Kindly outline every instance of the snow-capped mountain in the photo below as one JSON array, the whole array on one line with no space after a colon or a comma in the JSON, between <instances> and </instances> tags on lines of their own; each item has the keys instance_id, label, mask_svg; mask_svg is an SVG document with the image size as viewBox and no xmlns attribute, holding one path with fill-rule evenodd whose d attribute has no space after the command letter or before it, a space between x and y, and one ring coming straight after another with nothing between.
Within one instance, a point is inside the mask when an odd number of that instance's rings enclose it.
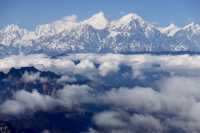
<instances>
[{"instance_id":1,"label":"snow-capped mountain","mask_svg":"<svg viewBox=\"0 0 200 133\"><path fill-rule=\"evenodd\" d=\"M167 51L171 52L176 51L189 51L200 52L200 24L191 23L183 27L178 27L174 24L170 24L169 26L165 27L160 27L153 24L145 20L137 14L133 13L128 14L116 20L111 21L105 17L104 12L100 12L85 20L81 21L77 21L76 16L72 16L66 17L62 19L48 24L38 25L34 31L29 31L18 26L13 24L6 27L0 30L0 51L1 55L14 54L18 53L20 51L28 54L31 53L59 54L63 53L90 52L112 52L116 53L137 52L158 52Z\"/></svg>"},{"instance_id":2,"label":"snow-capped mountain","mask_svg":"<svg viewBox=\"0 0 200 133\"><path fill-rule=\"evenodd\" d=\"M5 28L1 30L0 31L0 43L5 45L9 45L16 44L20 41L25 34L27 34L27 31L26 30L21 28L17 25L16 25L13 24L9 25Z\"/></svg>"},{"instance_id":3,"label":"snow-capped mountain","mask_svg":"<svg viewBox=\"0 0 200 133\"><path fill-rule=\"evenodd\" d=\"M159 29L161 33L166 34L169 36L173 36L181 29L173 23L172 22L169 26L162 28Z\"/></svg>"}]
</instances>

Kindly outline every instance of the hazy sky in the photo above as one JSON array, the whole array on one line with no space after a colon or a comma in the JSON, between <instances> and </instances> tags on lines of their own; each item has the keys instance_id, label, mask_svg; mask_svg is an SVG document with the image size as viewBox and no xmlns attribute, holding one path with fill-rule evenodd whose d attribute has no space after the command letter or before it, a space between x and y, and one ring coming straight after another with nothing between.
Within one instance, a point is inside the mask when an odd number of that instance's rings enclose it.
<instances>
[{"instance_id":1,"label":"hazy sky","mask_svg":"<svg viewBox=\"0 0 200 133\"><path fill-rule=\"evenodd\" d=\"M33 29L36 25L41 24L47 23L61 18L67 16L74 14L77 15L79 20L84 19L96 13L96 12L103 11L109 19L115 19L130 12L133 12L138 14L147 20L153 22L158 23L161 25L166 25L173 22L179 25L183 25L188 23L192 21L200 23L200 0L0 0L0 28L1 28L9 24L17 24L21 26L29 29Z\"/></svg>"}]
</instances>

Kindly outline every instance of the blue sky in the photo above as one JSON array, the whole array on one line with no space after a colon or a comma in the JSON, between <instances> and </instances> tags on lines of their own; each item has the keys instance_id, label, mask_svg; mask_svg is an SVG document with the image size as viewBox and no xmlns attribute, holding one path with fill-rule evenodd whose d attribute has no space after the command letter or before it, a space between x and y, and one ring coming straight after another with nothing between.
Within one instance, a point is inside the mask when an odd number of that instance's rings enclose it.
<instances>
[{"instance_id":1,"label":"blue sky","mask_svg":"<svg viewBox=\"0 0 200 133\"><path fill-rule=\"evenodd\" d=\"M84 19L96 13L96 12L103 11L109 19L115 19L130 12L133 12L138 14L147 20L153 22L158 23L163 26L173 22L180 26L188 23L192 21L200 23L200 0L0 0L0 28L1 28L9 24L17 24L21 26L29 29L33 29L36 25L41 24L47 23L61 18L67 16L74 14L77 15L79 20Z\"/></svg>"}]
</instances>

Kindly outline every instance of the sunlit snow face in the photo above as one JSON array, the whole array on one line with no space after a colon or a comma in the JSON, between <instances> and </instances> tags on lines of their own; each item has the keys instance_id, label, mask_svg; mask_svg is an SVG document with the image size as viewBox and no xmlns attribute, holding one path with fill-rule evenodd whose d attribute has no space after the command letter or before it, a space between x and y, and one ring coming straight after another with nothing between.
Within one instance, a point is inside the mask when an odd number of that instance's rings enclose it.
<instances>
[{"instance_id":1,"label":"sunlit snow face","mask_svg":"<svg viewBox=\"0 0 200 133\"><path fill-rule=\"evenodd\" d=\"M200 56L180 55L175 56L163 55L158 56L150 55L131 55L109 54L73 54L56 58L51 58L45 55L11 56L6 58L0 59L0 70L6 73L10 68L15 67L33 66L42 71L52 71L62 76L56 82L59 84L64 84L64 87L57 91L52 95L42 94L36 90L32 92L21 89L13 93L13 95L4 101L1 102L0 109L1 114L7 116L18 116L32 112L33 113L40 111L49 112L54 111L57 107L66 109L64 110L78 113L83 112L92 112L93 114L90 119L95 126L91 126L87 132L122 132L126 133L133 132L150 132L163 133L172 131L179 132L190 132L195 133L200 131L200 119L199 115L200 107L200 93L199 89L200 73ZM39 74L24 73L22 81L31 82L35 80L40 80L45 83L47 79L42 78ZM86 82L83 83L83 78Z\"/></svg>"}]
</instances>

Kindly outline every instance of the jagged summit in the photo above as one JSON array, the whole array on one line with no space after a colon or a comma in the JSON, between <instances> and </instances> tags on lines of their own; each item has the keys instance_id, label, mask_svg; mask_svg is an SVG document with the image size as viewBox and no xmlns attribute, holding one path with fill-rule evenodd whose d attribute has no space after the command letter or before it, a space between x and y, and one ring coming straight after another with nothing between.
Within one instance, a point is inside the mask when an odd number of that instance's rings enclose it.
<instances>
[{"instance_id":1,"label":"jagged summit","mask_svg":"<svg viewBox=\"0 0 200 133\"><path fill-rule=\"evenodd\" d=\"M163 34L167 34L168 36L172 36L181 29L176 25L173 23L172 23L170 24L166 27L162 28L159 28L160 30Z\"/></svg>"},{"instance_id":2,"label":"jagged summit","mask_svg":"<svg viewBox=\"0 0 200 133\"><path fill-rule=\"evenodd\" d=\"M136 21L142 24L146 23L145 22L143 18L138 15L134 13L130 13L128 14L124 16L123 16L117 20L111 22L113 26L118 27L126 25L129 25L131 22Z\"/></svg>"},{"instance_id":3,"label":"jagged summit","mask_svg":"<svg viewBox=\"0 0 200 133\"><path fill-rule=\"evenodd\" d=\"M195 33L197 32L200 32L200 25L193 22L190 23L182 28L185 30L191 31Z\"/></svg>"},{"instance_id":4,"label":"jagged summit","mask_svg":"<svg viewBox=\"0 0 200 133\"><path fill-rule=\"evenodd\" d=\"M132 13L130 13L122 17L120 17L122 18L118 21L129 22L133 20L135 20L144 21L144 19L140 16L138 14Z\"/></svg>"},{"instance_id":5,"label":"jagged summit","mask_svg":"<svg viewBox=\"0 0 200 133\"><path fill-rule=\"evenodd\" d=\"M88 24L92 26L97 29L102 29L106 28L109 22L107 18L105 16L103 12L100 12L96 14L91 17L83 22L84 23Z\"/></svg>"},{"instance_id":6,"label":"jagged summit","mask_svg":"<svg viewBox=\"0 0 200 133\"><path fill-rule=\"evenodd\" d=\"M65 17L60 20L58 20L49 24L38 25L36 28L35 32L40 36L42 36L46 34L50 35L55 34L61 33L62 32L66 30L70 30L72 28L76 26L77 22L77 17L73 15L71 16Z\"/></svg>"},{"instance_id":7,"label":"jagged summit","mask_svg":"<svg viewBox=\"0 0 200 133\"><path fill-rule=\"evenodd\" d=\"M15 32L21 30L18 25L10 24L12 25L8 25L4 30L6 32Z\"/></svg>"}]
</instances>

